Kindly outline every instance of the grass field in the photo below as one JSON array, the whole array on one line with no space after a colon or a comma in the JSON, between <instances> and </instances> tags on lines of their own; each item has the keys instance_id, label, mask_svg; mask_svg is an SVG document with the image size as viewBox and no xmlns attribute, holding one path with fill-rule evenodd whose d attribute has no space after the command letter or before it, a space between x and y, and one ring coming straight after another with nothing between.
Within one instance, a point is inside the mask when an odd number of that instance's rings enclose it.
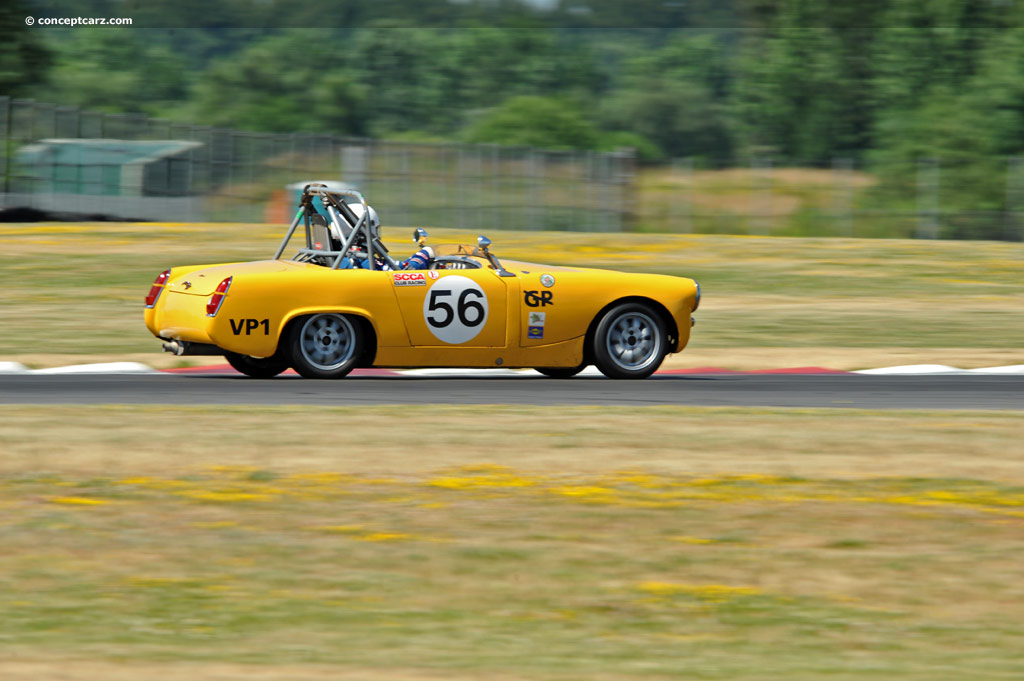
<instances>
[{"instance_id":1,"label":"grass field","mask_svg":"<svg viewBox=\"0 0 1024 681\"><path fill-rule=\"evenodd\" d=\"M612 679L649 678L762 679L1009 679L1024 674L1018 646L1024 631L1024 459L1020 456L1024 425L1017 413L917 412L688 408L565 409L416 407L359 409L116 407L11 407L0 410L0 519L2 677L6 679L168 678L345 679ZM453 420L476 425L418 444L421 433Z\"/></svg>"},{"instance_id":2,"label":"grass field","mask_svg":"<svg viewBox=\"0 0 1024 681\"><path fill-rule=\"evenodd\" d=\"M689 349L672 361L679 366L717 365L740 369L819 364L844 369L917 362L942 363L967 367L1024 362L1024 244L985 242L948 242L673 235L502 232L492 234L498 256L541 262L679 274L699 279L705 295ZM282 228L262 225L44 225L0 226L0 288L0 357L42 366L92 359L148 358L155 362L181 361L161 357L158 344L142 326L141 300L156 274L172 265L253 259L272 255ZM433 243L475 240L475 231L431 230ZM412 246L396 228L387 231L394 253L407 254Z\"/></svg>"}]
</instances>

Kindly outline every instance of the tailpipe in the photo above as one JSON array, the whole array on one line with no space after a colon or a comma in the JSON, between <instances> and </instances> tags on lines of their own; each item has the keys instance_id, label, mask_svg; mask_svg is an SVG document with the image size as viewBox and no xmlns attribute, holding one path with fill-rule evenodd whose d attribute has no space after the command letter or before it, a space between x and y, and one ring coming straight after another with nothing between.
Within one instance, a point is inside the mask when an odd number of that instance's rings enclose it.
<instances>
[{"instance_id":1,"label":"tailpipe","mask_svg":"<svg viewBox=\"0 0 1024 681\"><path fill-rule=\"evenodd\" d=\"M192 356L199 355L212 356L223 355L225 352L215 345L185 341L171 340L163 343L163 350L177 356Z\"/></svg>"}]
</instances>

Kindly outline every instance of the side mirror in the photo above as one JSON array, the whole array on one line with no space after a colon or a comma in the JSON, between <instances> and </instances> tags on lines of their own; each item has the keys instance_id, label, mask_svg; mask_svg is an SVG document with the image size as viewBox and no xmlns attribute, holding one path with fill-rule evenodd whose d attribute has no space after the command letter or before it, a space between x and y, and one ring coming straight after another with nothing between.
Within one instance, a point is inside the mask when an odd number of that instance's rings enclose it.
<instances>
[{"instance_id":1,"label":"side mirror","mask_svg":"<svg viewBox=\"0 0 1024 681\"><path fill-rule=\"evenodd\" d=\"M428 232L422 228L418 228L414 230L414 236L413 240L417 245L422 246L424 242L429 236Z\"/></svg>"},{"instance_id":2,"label":"side mirror","mask_svg":"<svg viewBox=\"0 0 1024 681\"><path fill-rule=\"evenodd\" d=\"M477 248L472 255L477 255L482 254L490 263L493 268L498 272L499 276L506 277L514 277L515 275L505 270L496 257L487 250L492 243L490 239L483 235L479 235L477 241Z\"/></svg>"}]
</instances>

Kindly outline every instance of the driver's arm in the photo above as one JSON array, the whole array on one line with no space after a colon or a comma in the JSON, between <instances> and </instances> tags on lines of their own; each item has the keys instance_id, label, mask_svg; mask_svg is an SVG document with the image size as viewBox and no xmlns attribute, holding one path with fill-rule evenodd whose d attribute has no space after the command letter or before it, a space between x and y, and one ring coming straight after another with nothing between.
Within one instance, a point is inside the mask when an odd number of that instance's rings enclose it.
<instances>
[{"instance_id":1,"label":"driver's arm","mask_svg":"<svg viewBox=\"0 0 1024 681\"><path fill-rule=\"evenodd\" d=\"M404 261L400 263L402 269L409 270L413 270L426 269L430 261L435 255L432 247L424 247Z\"/></svg>"}]
</instances>

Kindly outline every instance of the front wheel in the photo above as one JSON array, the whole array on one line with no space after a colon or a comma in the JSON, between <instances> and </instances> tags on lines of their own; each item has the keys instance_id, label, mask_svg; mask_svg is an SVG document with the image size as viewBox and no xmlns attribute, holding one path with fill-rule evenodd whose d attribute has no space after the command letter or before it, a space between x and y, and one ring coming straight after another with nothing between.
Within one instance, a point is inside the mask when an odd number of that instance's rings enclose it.
<instances>
[{"instance_id":1,"label":"front wheel","mask_svg":"<svg viewBox=\"0 0 1024 681\"><path fill-rule=\"evenodd\" d=\"M593 340L593 354L596 366L606 377L618 379L641 379L650 376L661 364L667 352L666 332L664 323L659 315L647 305L642 303L624 303L609 310L599 321Z\"/></svg>"},{"instance_id":2,"label":"front wheel","mask_svg":"<svg viewBox=\"0 0 1024 681\"><path fill-rule=\"evenodd\" d=\"M279 357L279 353L267 358L259 358L231 352L225 352L225 358L235 370L249 377L262 379L271 378L285 371L289 366L287 362Z\"/></svg>"},{"instance_id":3,"label":"front wheel","mask_svg":"<svg viewBox=\"0 0 1024 681\"><path fill-rule=\"evenodd\" d=\"M293 367L301 375L308 378L340 378L348 374L356 365L364 350L364 336L360 322L347 315L329 313L311 315L300 318L292 325L288 345Z\"/></svg>"}]
</instances>

